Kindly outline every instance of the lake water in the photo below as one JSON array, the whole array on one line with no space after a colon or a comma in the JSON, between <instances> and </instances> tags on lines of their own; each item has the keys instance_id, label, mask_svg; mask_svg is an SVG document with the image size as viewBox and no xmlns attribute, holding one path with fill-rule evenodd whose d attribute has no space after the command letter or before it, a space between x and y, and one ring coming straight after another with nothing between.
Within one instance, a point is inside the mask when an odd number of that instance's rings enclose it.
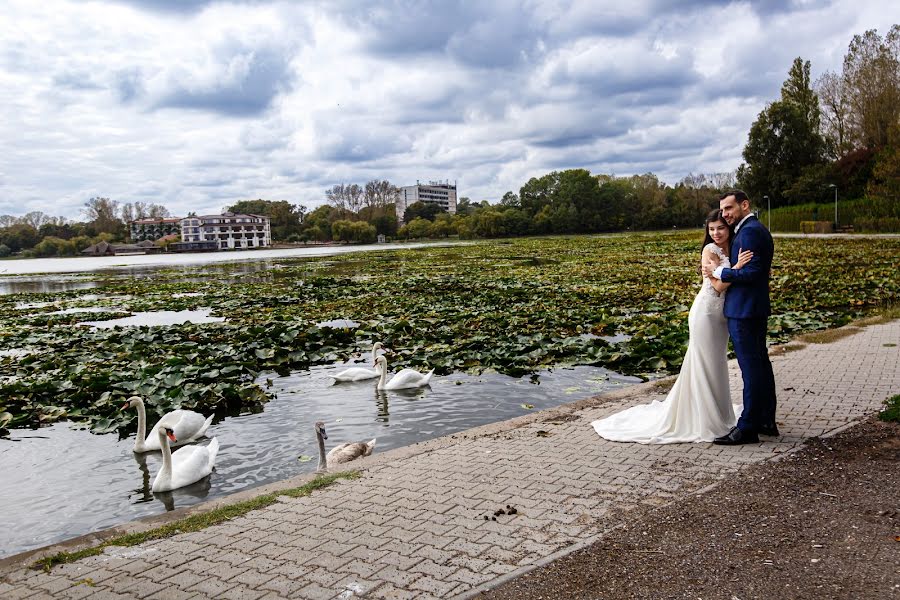
<instances>
[{"instance_id":1,"label":"lake water","mask_svg":"<svg viewBox=\"0 0 900 600\"><path fill-rule=\"evenodd\" d=\"M167 254L87 257L19 259L0 261L0 285L9 276L16 276L49 273L81 273L115 269L129 269L153 267L172 267L230 262L252 261L333 255L374 250L414 249L423 247L452 245L468 242L437 242L433 243L398 243L367 245L334 245L281 249L268 249L195 253L175 253ZM36 289L21 289L17 291L64 291L53 289L39 289L43 278L21 278L21 282L32 281ZM80 289L73 287L65 289Z\"/></svg>"},{"instance_id":2,"label":"lake water","mask_svg":"<svg viewBox=\"0 0 900 600\"><path fill-rule=\"evenodd\" d=\"M158 452L136 455L131 451L134 436L121 440L114 434L95 435L62 422L37 430L12 430L9 439L0 439L0 516L0 556L6 556L178 507L188 506L238 491L314 471L317 464L317 447L312 425L318 420L325 421L329 437L326 450L339 443L377 438L376 453L558 405L638 382L636 378L622 377L601 368L583 366L542 372L534 377L513 378L493 373L474 377L460 373L433 378L429 388L378 393L374 381L334 384L327 375L345 367L337 365L296 372L285 378L263 373L258 381L263 387L269 378L277 395L260 413L226 418L210 427L207 435L217 437L221 446L214 474L197 484L168 493L154 494L148 489L162 461Z\"/></svg>"}]
</instances>

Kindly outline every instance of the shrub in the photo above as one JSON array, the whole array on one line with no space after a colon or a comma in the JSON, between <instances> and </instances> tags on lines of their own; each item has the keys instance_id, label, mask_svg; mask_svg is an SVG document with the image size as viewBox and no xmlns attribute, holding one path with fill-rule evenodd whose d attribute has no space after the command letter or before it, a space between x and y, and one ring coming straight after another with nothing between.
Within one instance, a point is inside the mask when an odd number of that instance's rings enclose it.
<instances>
[{"instance_id":1,"label":"shrub","mask_svg":"<svg viewBox=\"0 0 900 600\"><path fill-rule=\"evenodd\" d=\"M831 222L821 221L800 221L800 231L803 233L829 233L833 231L833 225Z\"/></svg>"},{"instance_id":2,"label":"shrub","mask_svg":"<svg viewBox=\"0 0 900 600\"><path fill-rule=\"evenodd\" d=\"M890 398L885 401L886 407L884 410L879 413L879 419L886 421L900 422L900 393Z\"/></svg>"}]
</instances>

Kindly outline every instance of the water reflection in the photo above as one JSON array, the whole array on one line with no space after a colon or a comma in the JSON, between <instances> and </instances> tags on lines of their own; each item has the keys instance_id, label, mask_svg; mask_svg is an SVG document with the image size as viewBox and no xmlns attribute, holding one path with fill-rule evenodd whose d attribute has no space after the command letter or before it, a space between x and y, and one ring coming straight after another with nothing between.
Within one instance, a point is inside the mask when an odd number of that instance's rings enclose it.
<instances>
[{"instance_id":1,"label":"water reflection","mask_svg":"<svg viewBox=\"0 0 900 600\"><path fill-rule=\"evenodd\" d=\"M47 277L12 277L0 278L0 295L23 293L52 293L95 288L101 285L96 281L75 280L58 277L51 278Z\"/></svg>"},{"instance_id":2,"label":"water reflection","mask_svg":"<svg viewBox=\"0 0 900 600\"><path fill-rule=\"evenodd\" d=\"M132 455L139 469L141 481L141 486L130 491L129 499L133 504L151 503L157 501L163 504L166 511L173 511L179 504L189 506L207 498L212 487L212 479L216 472L193 484L167 492L155 492L151 490L152 482L162 463L161 452L132 453ZM152 475L148 461L152 456L154 471Z\"/></svg>"},{"instance_id":3,"label":"water reflection","mask_svg":"<svg viewBox=\"0 0 900 600\"><path fill-rule=\"evenodd\" d=\"M139 453L133 452L132 454L135 461L138 465L141 475L142 483L140 488L133 490L133 493L140 497L136 500L131 500L137 503L146 502L150 502L154 499L150 489L151 484L150 473L147 463L147 453Z\"/></svg>"},{"instance_id":4,"label":"water reflection","mask_svg":"<svg viewBox=\"0 0 900 600\"><path fill-rule=\"evenodd\" d=\"M329 375L350 365L319 366L282 377L263 372L257 382L264 387L270 378L277 397L265 405L261 412L226 418L212 426L207 435L218 437L221 447L213 475L193 485L164 494L154 494L149 488L162 463L160 452L133 454L133 436L94 435L61 422L38 431L10 430L10 440L0 439L0 473L4 473L0 493L1 557L153 514L314 471L317 461L300 462L299 456L319 456L313 425L319 419L327 424L330 447L345 442L378 439L377 453L528 413L523 404L540 410L638 381L597 367L560 368L517 379L491 372L476 376L459 373L432 379L430 387L392 391L376 391L374 381L333 384Z\"/></svg>"},{"instance_id":5,"label":"water reflection","mask_svg":"<svg viewBox=\"0 0 900 600\"><path fill-rule=\"evenodd\" d=\"M91 321L79 322L78 325L89 326L100 329L105 328L132 326L156 326L173 325L187 323L204 323L225 322L225 317L211 317L212 308L202 308L197 310L136 312L127 317L101 321Z\"/></svg>"}]
</instances>

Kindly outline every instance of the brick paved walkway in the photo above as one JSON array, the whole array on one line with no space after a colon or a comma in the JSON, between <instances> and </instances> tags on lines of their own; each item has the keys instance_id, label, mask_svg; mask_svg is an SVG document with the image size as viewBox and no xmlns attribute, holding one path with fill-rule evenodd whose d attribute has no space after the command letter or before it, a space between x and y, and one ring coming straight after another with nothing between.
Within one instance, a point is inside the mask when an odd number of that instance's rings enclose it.
<instances>
[{"instance_id":1,"label":"brick paved walkway","mask_svg":"<svg viewBox=\"0 0 900 600\"><path fill-rule=\"evenodd\" d=\"M597 438L589 424L594 419L662 394L660 388L650 384L382 454L352 465L364 468L362 479L340 482L305 498L284 500L227 523L130 548L109 548L104 554L54 568L49 574L8 564L3 567L0 598L307 598L442 598L471 596L478 588L594 538L628 520L628 509L642 503L661 504L697 491L749 463L760 462L786 452L809 437L826 433L877 410L885 398L900 391L900 350L900 321L867 327L854 335L826 345L813 345L772 358L780 393L779 424L783 436L776 441L738 447L691 444L652 446L613 443ZM740 398L740 380L736 365L730 364L732 393ZM516 506L519 514L483 519L506 505Z\"/></svg>"}]
</instances>

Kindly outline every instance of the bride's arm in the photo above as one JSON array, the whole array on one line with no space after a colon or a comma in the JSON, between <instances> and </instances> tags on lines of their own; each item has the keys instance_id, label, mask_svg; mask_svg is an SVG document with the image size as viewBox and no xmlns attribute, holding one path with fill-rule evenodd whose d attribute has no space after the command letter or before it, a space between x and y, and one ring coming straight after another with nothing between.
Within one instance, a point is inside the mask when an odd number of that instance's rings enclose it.
<instances>
[{"instance_id":1,"label":"bride's arm","mask_svg":"<svg viewBox=\"0 0 900 600\"><path fill-rule=\"evenodd\" d=\"M701 259L703 266L707 267L709 273L712 271L721 264L721 262L718 256L708 248L704 248ZM713 288L720 294L726 290L731 284L727 283L713 277L708 277Z\"/></svg>"}]
</instances>

